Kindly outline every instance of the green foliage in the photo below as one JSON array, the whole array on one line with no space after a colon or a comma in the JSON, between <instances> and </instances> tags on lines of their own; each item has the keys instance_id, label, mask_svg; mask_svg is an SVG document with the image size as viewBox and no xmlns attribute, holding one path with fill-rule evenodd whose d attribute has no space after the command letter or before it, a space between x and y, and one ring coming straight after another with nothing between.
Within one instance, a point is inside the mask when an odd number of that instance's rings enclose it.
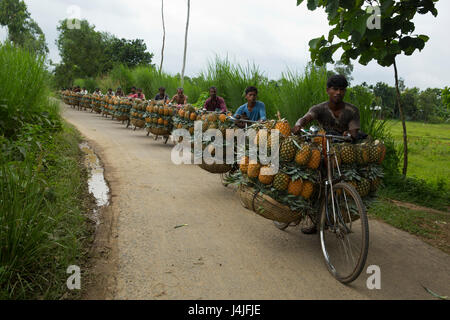
<instances>
[{"instance_id":1,"label":"green foliage","mask_svg":"<svg viewBox=\"0 0 450 320\"><path fill-rule=\"evenodd\" d=\"M203 108L204 105L206 101L210 96L209 92L206 91L201 93L199 98L196 103L192 104L197 108Z\"/></svg>"},{"instance_id":2,"label":"green foliage","mask_svg":"<svg viewBox=\"0 0 450 320\"><path fill-rule=\"evenodd\" d=\"M128 67L134 67L140 65L151 65L153 54L147 52L146 44L140 39L131 40L119 39L108 33L96 31L95 26L91 25L85 20L80 21L80 29L69 28L66 20L62 20L57 28L59 33L57 41L57 45L62 59L61 63L55 66L55 81L59 87L66 87L71 86L74 78L94 78L99 76L108 72L117 66L122 64Z\"/></svg>"},{"instance_id":3,"label":"green foliage","mask_svg":"<svg viewBox=\"0 0 450 320\"><path fill-rule=\"evenodd\" d=\"M43 55L47 55L49 51L45 40L45 36L38 24L32 19L30 14L24 1L18 0L0 0L0 25L8 27L8 36L7 41L11 41L16 45L26 48L37 54Z\"/></svg>"},{"instance_id":4,"label":"green foliage","mask_svg":"<svg viewBox=\"0 0 450 320\"><path fill-rule=\"evenodd\" d=\"M46 128L58 129L60 125L57 105L48 103L48 76L45 70L43 57L37 57L32 53L27 50L15 47L8 43L0 46L0 72L3 76L0 79L0 135L14 139L17 134L26 123L31 123L40 125Z\"/></svg>"},{"instance_id":5,"label":"green foliage","mask_svg":"<svg viewBox=\"0 0 450 320\"><path fill-rule=\"evenodd\" d=\"M312 61L320 65L326 63L333 62L332 56L339 49L343 50L340 60L345 64L357 59L361 64L366 65L372 60L376 60L381 66L389 66L393 64L397 55L403 53L410 56L416 49L422 50L429 38L425 35L413 35L412 32L416 29L413 20L416 13L423 14L430 12L437 17L435 5L436 0L389 0L381 1L379 16L375 18L376 12L368 12L364 6L367 2L363 1L317 0L308 0L307 4L308 10L314 10L319 7L324 8L328 16L329 25L333 27L329 32L327 37L323 36L313 39L309 43ZM367 28L378 17L381 24L380 28L375 27ZM297 0L297 5L301 4L304 0Z\"/></svg>"}]
</instances>

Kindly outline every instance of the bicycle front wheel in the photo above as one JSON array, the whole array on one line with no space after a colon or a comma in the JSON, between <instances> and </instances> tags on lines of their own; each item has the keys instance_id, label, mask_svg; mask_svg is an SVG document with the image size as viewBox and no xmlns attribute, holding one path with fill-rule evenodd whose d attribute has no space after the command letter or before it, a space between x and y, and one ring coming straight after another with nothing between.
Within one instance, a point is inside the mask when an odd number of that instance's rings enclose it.
<instances>
[{"instance_id":1,"label":"bicycle front wheel","mask_svg":"<svg viewBox=\"0 0 450 320\"><path fill-rule=\"evenodd\" d=\"M359 276L363 269L367 259L369 239L369 230L366 209L359 194L353 186L347 183L339 183L333 186L333 193L328 195L328 199L323 202L321 210L321 216L319 224L319 234L321 246L327 267L331 274L339 281L343 283L349 283L355 280Z\"/></svg>"}]
</instances>

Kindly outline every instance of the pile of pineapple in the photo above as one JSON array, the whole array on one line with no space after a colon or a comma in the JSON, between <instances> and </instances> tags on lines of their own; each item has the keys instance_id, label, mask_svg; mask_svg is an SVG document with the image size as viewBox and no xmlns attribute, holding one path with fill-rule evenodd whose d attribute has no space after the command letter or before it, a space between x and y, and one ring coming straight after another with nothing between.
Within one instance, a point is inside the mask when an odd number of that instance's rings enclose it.
<instances>
[{"instance_id":1,"label":"pile of pineapple","mask_svg":"<svg viewBox=\"0 0 450 320\"><path fill-rule=\"evenodd\" d=\"M147 109L148 102L144 100L138 99L134 99L133 103L130 110L130 123L136 127L140 128L144 128L146 122L145 121L146 107Z\"/></svg>"},{"instance_id":2,"label":"pile of pineapple","mask_svg":"<svg viewBox=\"0 0 450 320\"><path fill-rule=\"evenodd\" d=\"M381 184L383 173L381 165L386 155L386 147L380 140L368 140L358 144L351 144L345 143L334 147L338 155L338 162L340 162L340 169L345 181L353 185L361 196L363 198L367 197L376 192Z\"/></svg>"},{"instance_id":3,"label":"pile of pineapple","mask_svg":"<svg viewBox=\"0 0 450 320\"><path fill-rule=\"evenodd\" d=\"M221 160L226 164L227 150L231 148L227 148L226 130L228 129L233 130L237 129L234 121L230 120L227 116L231 116L231 113L226 114L217 112L211 112L203 110L199 110L197 116L197 121L201 121L202 125L202 132L206 132L207 130L212 129L219 130L222 135L222 141L223 159ZM202 137L202 150L208 148L209 154L214 157L216 156L215 147L213 143L208 139ZM232 151L233 159L234 158L236 151L236 140ZM194 152L194 149L191 150Z\"/></svg>"},{"instance_id":4,"label":"pile of pineapple","mask_svg":"<svg viewBox=\"0 0 450 320\"><path fill-rule=\"evenodd\" d=\"M320 190L320 174L319 169L322 159L322 148L326 146L322 137L316 137L311 141L300 137L291 135L291 129L288 122L284 120L272 121L252 126L258 132L253 143L267 145L270 151L271 141L270 133L271 129L278 129L280 138L278 151L279 159L279 169L276 173L271 166L265 166L258 163L249 163L248 149L245 156L238 160L240 172L230 176L230 180L237 179L239 183L268 195L279 203L290 207L292 211L303 212L317 205L316 200ZM381 179L383 175L381 165L386 153L386 148L382 142L368 140L358 144L342 143L333 145L330 154L335 153L344 181L348 182L354 186L363 199L373 194L381 184ZM334 170L334 174L338 175L338 170ZM322 129L320 133L325 134Z\"/></svg>"},{"instance_id":5,"label":"pile of pineapple","mask_svg":"<svg viewBox=\"0 0 450 320\"><path fill-rule=\"evenodd\" d=\"M97 113L101 113L101 105L102 97L98 95L93 95L91 101L91 106L92 110L96 112Z\"/></svg>"},{"instance_id":6,"label":"pile of pineapple","mask_svg":"<svg viewBox=\"0 0 450 320\"><path fill-rule=\"evenodd\" d=\"M164 101L151 101L146 108L145 119L147 131L155 135L159 135L168 136L172 132L173 124L172 117L177 111L176 107L170 106L164 103Z\"/></svg>"},{"instance_id":7,"label":"pile of pineapple","mask_svg":"<svg viewBox=\"0 0 450 320\"><path fill-rule=\"evenodd\" d=\"M188 104L178 109L176 113L174 113L173 120L173 129L184 129L188 130L191 136L192 137L194 133L194 122L197 121L199 111L193 106Z\"/></svg>"},{"instance_id":8,"label":"pile of pineapple","mask_svg":"<svg viewBox=\"0 0 450 320\"><path fill-rule=\"evenodd\" d=\"M129 119L130 110L132 105L132 102L127 98L116 98L117 103L114 106L114 118L119 121L125 121Z\"/></svg>"},{"instance_id":9,"label":"pile of pineapple","mask_svg":"<svg viewBox=\"0 0 450 320\"><path fill-rule=\"evenodd\" d=\"M291 136L291 129L289 124L286 120L282 119L277 121L273 120L260 124L254 125L250 128L256 129L257 133L253 143L258 146L259 151L259 145L267 146L269 152L271 149L271 130L278 130L280 139L279 144L278 155L280 160L278 172L275 172L274 168L270 166L257 163L251 163L248 154L248 150L246 150L246 155L239 160L239 165L240 173L237 174L241 184L261 192L269 196L281 204L290 207L292 211L301 212L311 208L311 204L314 194L318 192L319 174L318 170L321 159L321 146L317 143L309 143L296 136Z\"/></svg>"}]
</instances>

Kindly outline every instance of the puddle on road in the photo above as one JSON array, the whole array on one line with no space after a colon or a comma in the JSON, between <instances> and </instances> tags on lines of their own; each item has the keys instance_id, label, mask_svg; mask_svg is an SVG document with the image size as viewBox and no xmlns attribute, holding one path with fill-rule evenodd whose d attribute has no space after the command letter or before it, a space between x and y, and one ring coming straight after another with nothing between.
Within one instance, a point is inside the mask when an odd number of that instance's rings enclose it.
<instances>
[{"instance_id":1,"label":"puddle on road","mask_svg":"<svg viewBox=\"0 0 450 320\"><path fill-rule=\"evenodd\" d=\"M90 176L88 182L89 191L95 198L97 207L94 211L94 219L97 225L100 223L98 215L99 208L109 205L109 188L104 177L104 168L100 164L99 159L87 142L84 142L79 145L80 149L84 152L85 156L85 166L90 170Z\"/></svg>"}]
</instances>

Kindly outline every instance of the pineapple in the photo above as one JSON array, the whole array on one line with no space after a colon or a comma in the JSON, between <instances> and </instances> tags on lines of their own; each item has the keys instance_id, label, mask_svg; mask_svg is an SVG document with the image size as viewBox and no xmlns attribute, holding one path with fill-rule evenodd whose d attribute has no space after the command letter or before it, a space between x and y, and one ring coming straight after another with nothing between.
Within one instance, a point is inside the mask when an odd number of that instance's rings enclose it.
<instances>
[{"instance_id":1,"label":"pineapple","mask_svg":"<svg viewBox=\"0 0 450 320\"><path fill-rule=\"evenodd\" d=\"M297 148L295 145L294 141L295 137L292 136L285 139L284 140L281 144L280 149L280 160L282 161L289 162L293 161L296 154Z\"/></svg>"},{"instance_id":2,"label":"pineapple","mask_svg":"<svg viewBox=\"0 0 450 320\"><path fill-rule=\"evenodd\" d=\"M362 198L368 195L370 191L371 184L369 180L363 177L362 177L360 182L356 184L356 189Z\"/></svg>"},{"instance_id":3,"label":"pineapple","mask_svg":"<svg viewBox=\"0 0 450 320\"><path fill-rule=\"evenodd\" d=\"M342 161L345 164L350 164L354 163L356 159L354 147L352 144L346 143L342 145L340 149L340 153Z\"/></svg>"},{"instance_id":4,"label":"pineapple","mask_svg":"<svg viewBox=\"0 0 450 320\"><path fill-rule=\"evenodd\" d=\"M248 170L247 171L248 177L253 178L258 178L261 166L259 163L254 164L250 163L248 166Z\"/></svg>"},{"instance_id":5,"label":"pineapple","mask_svg":"<svg viewBox=\"0 0 450 320\"><path fill-rule=\"evenodd\" d=\"M299 196L301 194L303 185L303 181L300 177L300 179L293 181L291 180L288 185L288 193L295 196Z\"/></svg>"},{"instance_id":6,"label":"pineapple","mask_svg":"<svg viewBox=\"0 0 450 320\"><path fill-rule=\"evenodd\" d=\"M269 185L273 182L274 178L274 171L272 167L268 166L262 166L258 177L259 180L262 184Z\"/></svg>"},{"instance_id":7,"label":"pineapple","mask_svg":"<svg viewBox=\"0 0 450 320\"><path fill-rule=\"evenodd\" d=\"M378 140L376 140L369 148L369 159L371 163L379 163L381 158L381 142ZM384 161L384 156L383 159Z\"/></svg>"},{"instance_id":8,"label":"pineapple","mask_svg":"<svg viewBox=\"0 0 450 320\"><path fill-rule=\"evenodd\" d=\"M303 145L302 143L300 150L297 151L295 158L295 162L300 165L307 165L310 159L311 155L311 148L309 144L305 143Z\"/></svg>"},{"instance_id":9,"label":"pineapple","mask_svg":"<svg viewBox=\"0 0 450 320\"><path fill-rule=\"evenodd\" d=\"M279 130L280 134L285 137L287 137L291 135L291 129L288 121L284 120L280 120L282 121L277 121L276 126L275 124L275 129Z\"/></svg>"},{"instance_id":10,"label":"pineapple","mask_svg":"<svg viewBox=\"0 0 450 320\"><path fill-rule=\"evenodd\" d=\"M279 173L275 175L273 183L274 188L278 190L279 191L284 191L288 189L289 183L291 180L289 176L287 174L283 173Z\"/></svg>"},{"instance_id":11,"label":"pineapple","mask_svg":"<svg viewBox=\"0 0 450 320\"><path fill-rule=\"evenodd\" d=\"M314 190L314 186L313 182L309 181L310 180L305 180L303 183L303 187L301 192L301 196L305 199L309 199L311 196Z\"/></svg>"},{"instance_id":12,"label":"pineapple","mask_svg":"<svg viewBox=\"0 0 450 320\"><path fill-rule=\"evenodd\" d=\"M247 172L249 164L249 158L248 156L244 156L240 161L240 170L242 173L247 174Z\"/></svg>"},{"instance_id":13,"label":"pineapple","mask_svg":"<svg viewBox=\"0 0 450 320\"><path fill-rule=\"evenodd\" d=\"M312 140L315 144L322 145L326 138L322 137L321 137L317 136L319 137L314 137ZM326 133L327 132L323 129L319 130L318 134L321 135L325 135Z\"/></svg>"},{"instance_id":14,"label":"pineapple","mask_svg":"<svg viewBox=\"0 0 450 320\"><path fill-rule=\"evenodd\" d=\"M307 165L309 169L316 169L319 167L321 159L321 154L319 149L317 148L313 148L311 151L311 156L309 161Z\"/></svg>"},{"instance_id":15,"label":"pineapple","mask_svg":"<svg viewBox=\"0 0 450 320\"><path fill-rule=\"evenodd\" d=\"M356 146L356 159L358 164L360 165L364 165L368 163L369 163L369 147L367 144L363 143Z\"/></svg>"}]
</instances>

